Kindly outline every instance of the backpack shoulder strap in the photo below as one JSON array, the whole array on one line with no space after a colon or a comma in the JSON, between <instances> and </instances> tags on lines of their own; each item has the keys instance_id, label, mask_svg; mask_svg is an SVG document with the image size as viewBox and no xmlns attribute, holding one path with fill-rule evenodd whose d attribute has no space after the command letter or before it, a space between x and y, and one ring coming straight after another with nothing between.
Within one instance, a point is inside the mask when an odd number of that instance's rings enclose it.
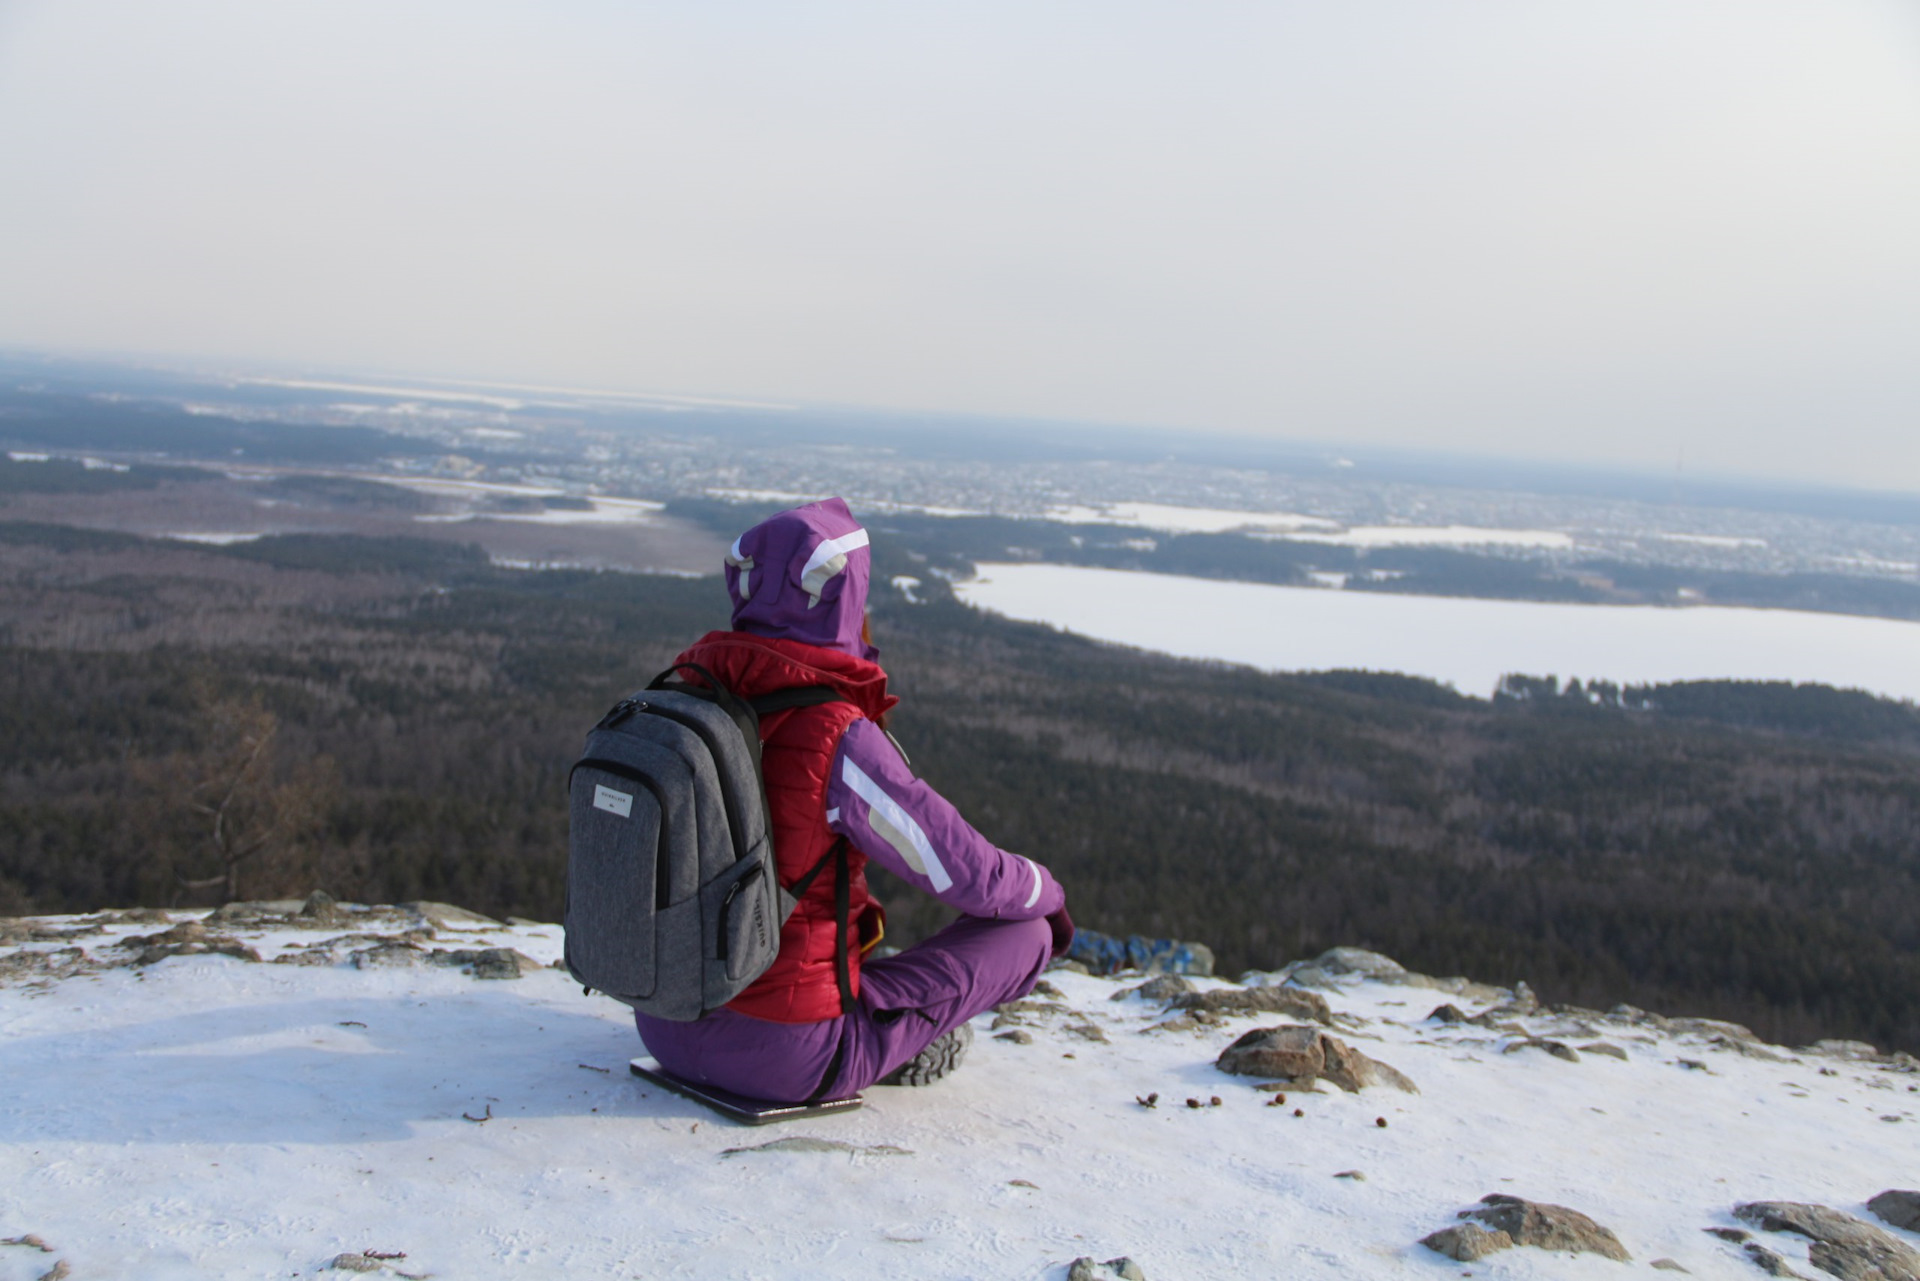
<instances>
[{"instance_id":1,"label":"backpack shoulder strap","mask_svg":"<svg viewBox=\"0 0 1920 1281\"><path fill-rule=\"evenodd\" d=\"M817 685L796 687L778 690L746 700L757 714L763 717L779 711L834 702L849 702L853 701L829 686Z\"/></svg>"}]
</instances>

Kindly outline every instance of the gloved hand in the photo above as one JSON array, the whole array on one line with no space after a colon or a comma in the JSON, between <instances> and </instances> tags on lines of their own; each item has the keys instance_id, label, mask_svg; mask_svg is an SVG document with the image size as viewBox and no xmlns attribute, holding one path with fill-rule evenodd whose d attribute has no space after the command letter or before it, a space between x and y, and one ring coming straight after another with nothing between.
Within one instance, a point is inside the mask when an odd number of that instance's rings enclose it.
<instances>
[{"instance_id":1,"label":"gloved hand","mask_svg":"<svg viewBox=\"0 0 1920 1281\"><path fill-rule=\"evenodd\" d=\"M1071 944L1075 934L1075 927L1064 904L1061 908L1045 918L1051 928L1053 939L1052 957L1058 958L1065 955Z\"/></svg>"}]
</instances>

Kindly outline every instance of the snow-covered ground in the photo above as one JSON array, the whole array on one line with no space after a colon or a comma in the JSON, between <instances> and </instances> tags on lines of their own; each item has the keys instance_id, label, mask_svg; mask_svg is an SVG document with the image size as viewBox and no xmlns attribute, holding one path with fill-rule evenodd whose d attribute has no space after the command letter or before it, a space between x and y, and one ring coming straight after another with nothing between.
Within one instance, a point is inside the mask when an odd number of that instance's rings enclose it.
<instances>
[{"instance_id":1,"label":"snow-covered ground","mask_svg":"<svg viewBox=\"0 0 1920 1281\"><path fill-rule=\"evenodd\" d=\"M981 564L976 579L955 584L955 592L968 603L1017 619L1048 623L1087 636L1187 657L1217 659L1279 671L1351 668L1404 672L1444 681L1471 695L1488 697L1502 674L1513 672L1642 683L1703 679L1812 681L1920 701L1920 624L1858 616L1706 606L1681 608L1581 605L1326 590L1043 564Z\"/></svg>"},{"instance_id":2,"label":"snow-covered ground","mask_svg":"<svg viewBox=\"0 0 1920 1281\"><path fill-rule=\"evenodd\" d=\"M1301 1020L1269 1014L1182 1025L1158 1003L1120 994L1139 981L1053 971L1048 990L1005 1018L1029 1043L998 1039L989 1014L961 1071L927 1089L873 1088L863 1111L765 1129L739 1128L627 1074L639 1044L622 1006L583 995L552 962L562 934L554 925L499 925L431 906L288 918L291 902L178 931L169 943L125 944L179 926L107 916L6 922L0 959L0 1237L37 1236L50 1248L0 1245L0 1281L39 1276L61 1259L77 1280L320 1276L343 1253L385 1272L453 1278L638 1277L1062 1278L1071 1259L1131 1256L1151 1281L1255 1276L1609 1278L1671 1259L1696 1276L1758 1281L1741 1248L1702 1230L1735 1228L1734 1204L1759 1199L1820 1202L1876 1223L1863 1202L1885 1189L1914 1185L1920 1078L1912 1060L1838 1046L1811 1053L1763 1047L1725 1025L1509 1008L1474 1023L1428 1019L1443 1001L1476 1016L1515 994L1461 983L1303 975L1332 1005L1332 1034L1411 1077L1421 1091L1287 1089L1287 1102L1213 1066L1218 1052L1250 1028ZM1519 1247L1463 1267L1417 1243L1491 1192L1572 1206L1615 1231L1633 1263ZM849 1151L736 1151L799 1135L851 1146ZM132 963L182 944L253 949L260 961L210 952ZM1805 1274L1805 1241L1757 1233ZM1559 1056L1529 1038L1613 1047Z\"/></svg>"}]
</instances>

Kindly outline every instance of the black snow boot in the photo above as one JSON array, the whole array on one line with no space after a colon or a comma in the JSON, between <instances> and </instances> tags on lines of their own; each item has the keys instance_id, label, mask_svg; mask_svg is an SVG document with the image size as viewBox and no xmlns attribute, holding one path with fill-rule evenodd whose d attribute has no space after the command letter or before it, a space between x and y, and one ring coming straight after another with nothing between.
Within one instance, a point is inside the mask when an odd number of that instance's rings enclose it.
<instances>
[{"instance_id":1,"label":"black snow boot","mask_svg":"<svg viewBox=\"0 0 1920 1281\"><path fill-rule=\"evenodd\" d=\"M876 1083L882 1085L921 1086L937 1081L958 1067L973 1042L973 1030L970 1024L963 1023L933 1041L917 1055Z\"/></svg>"}]
</instances>

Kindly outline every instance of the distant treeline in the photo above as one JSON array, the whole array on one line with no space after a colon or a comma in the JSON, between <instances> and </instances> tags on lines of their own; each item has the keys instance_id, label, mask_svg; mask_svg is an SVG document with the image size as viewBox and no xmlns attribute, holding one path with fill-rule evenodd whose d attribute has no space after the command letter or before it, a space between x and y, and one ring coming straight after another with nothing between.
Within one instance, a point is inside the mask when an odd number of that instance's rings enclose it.
<instances>
[{"instance_id":1,"label":"distant treeline","mask_svg":"<svg viewBox=\"0 0 1920 1281\"><path fill-rule=\"evenodd\" d=\"M1910 706L1816 687L1714 682L1624 690L1517 676L1492 703L1403 675L1351 672L1288 677L1138 654L979 614L939 597L918 607L880 592L874 630L903 703L894 726L921 771L996 841L1048 861L1085 926L1207 941L1229 975L1348 943L1378 948L1423 971L1532 983L1546 999L1736 1018L1781 1041L1845 1035L1920 1051L1920 713ZM427 897L549 920L561 915L565 864L564 779L588 724L726 612L718 581L503 569L447 543L289 537L218 549L0 524L0 913L45 912L303 893L317 886L365 902ZM888 884L891 942L920 937L945 917L933 901ZM878 572L932 574L910 545L877 537Z\"/></svg>"},{"instance_id":2,"label":"distant treeline","mask_svg":"<svg viewBox=\"0 0 1920 1281\"><path fill-rule=\"evenodd\" d=\"M372 428L247 421L211 414L190 413L170 405L0 388L0 445L14 450L95 451L188 459L325 464L372 463L384 458L428 452L422 442Z\"/></svg>"}]
</instances>

